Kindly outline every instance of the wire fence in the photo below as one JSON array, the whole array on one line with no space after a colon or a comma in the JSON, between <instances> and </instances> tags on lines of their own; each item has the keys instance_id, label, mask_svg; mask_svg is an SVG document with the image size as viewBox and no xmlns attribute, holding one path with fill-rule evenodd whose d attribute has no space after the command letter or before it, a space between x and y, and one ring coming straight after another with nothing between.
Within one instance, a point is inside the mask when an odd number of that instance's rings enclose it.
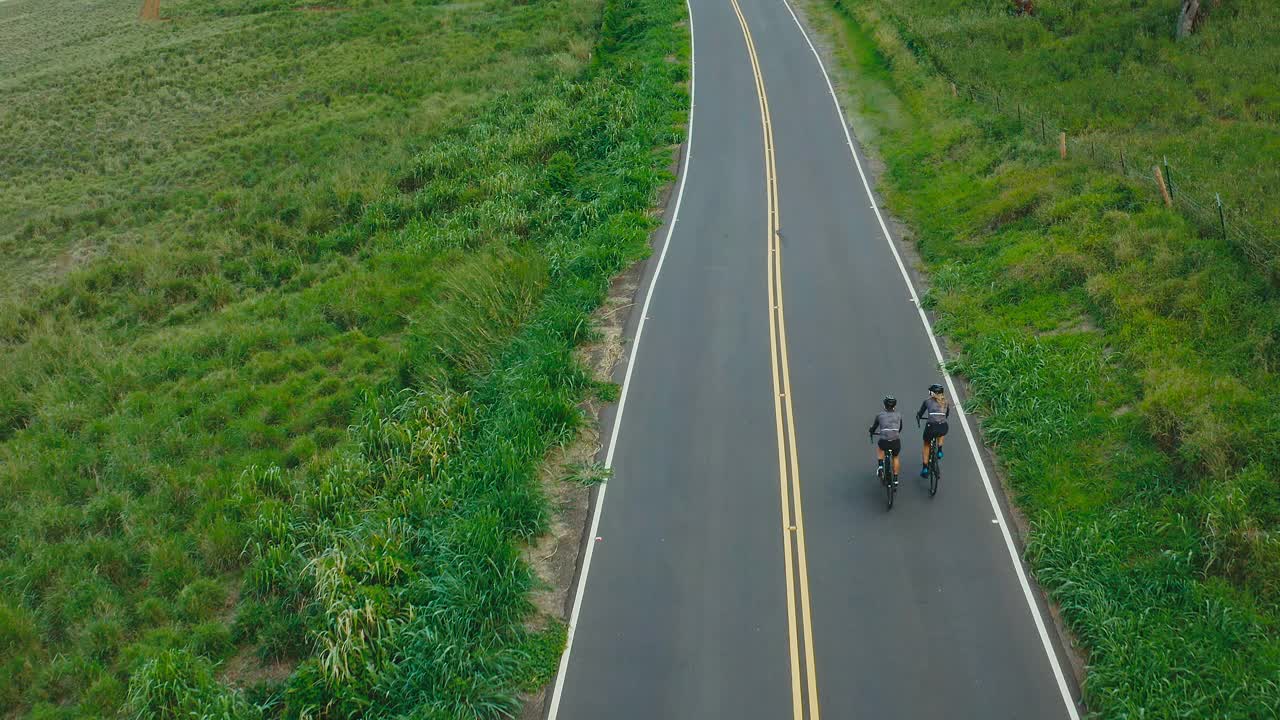
<instances>
[{"instance_id":1,"label":"wire fence","mask_svg":"<svg viewBox=\"0 0 1280 720\"><path fill-rule=\"evenodd\" d=\"M1273 280L1280 280L1280 239L1272 229L1268 232L1242 209L1224 202L1221 192L1209 188L1189 177L1165 157L1144 156L1099 133L1072 134L1065 130L1065 124L1048 114L1029 108L1010 92L1001 93L997 88L956 77L932 51L910 21L886 8L882 8L894 24L909 50L949 83L953 96L981 104L1004 120L1004 125L1036 141L1048 152L1056 152L1061 159L1084 160L1150 187L1168 207L1180 210L1204 232L1219 235L1240 250L1248 259L1272 275Z\"/></svg>"}]
</instances>

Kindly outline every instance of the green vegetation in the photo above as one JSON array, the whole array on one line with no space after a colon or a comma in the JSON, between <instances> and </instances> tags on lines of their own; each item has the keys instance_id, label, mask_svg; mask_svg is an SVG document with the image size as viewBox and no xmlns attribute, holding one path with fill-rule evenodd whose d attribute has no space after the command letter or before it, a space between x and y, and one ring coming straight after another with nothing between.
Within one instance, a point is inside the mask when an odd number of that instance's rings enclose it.
<instances>
[{"instance_id":1,"label":"green vegetation","mask_svg":"<svg viewBox=\"0 0 1280 720\"><path fill-rule=\"evenodd\" d=\"M971 381L975 405L1017 499L1034 524L1028 553L1040 582L1056 600L1087 653L1087 704L1102 717L1274 718L1280 715L1280 409L1280 285L1235 245L1180 212L1165 209L1154 189L1082 156L1060 161L1054 136L1045 142L1015 114L1019 104L1063 117L1069 130L1125 142L1132 152L1167 153L1207 186L1274 214L1279 207L1274 162L1280 102L1273 79L1280 49L1271 39L1280 24L1280 6L1259 1L1215 5L1198 37L1179 45L1171 37L1177 3L1037 2L1034 16L1017 16L1002 2L962 3L949 0L837 0L811 3L811 16L835 41L858 131L885 163L881 185L893 210L910 224L933 284L926 298L960 356L954 368ZM953 96L949 76L1001 90L1003 105Z\"/></svg>"},{"instance_id":2,"label":"green vegetation","mask_svg":"<svg viewBox=\"0 0 1280 720\"><path fill-rule=\"evenodd\" d=\"M531 3L358 2L321 7L275 0L176 0L163 4L164 22L139 25L135 3L0 2L0 121L0 354L0 715L34 717L495 717L516 710L518 692L537 688L555 671L564 628L537 618L526 595L536 580L518 552L547 522L536 470L549 448L572 437L584 421L577 404L597 387L571 355L614 274L646 253L653 204L682 129L687 52L682 3L666 0L543 0Z\"/></svg>"},{"instance_id":3,"label":"green vegetation","mask_svg":"<svg viewBox=\"0 0 1280 720\"><path fill-rule=\"evenodd\" d=\"M1174 43L1173 22L1177 9L1164 2L1043 3L1030 15L1018 15L1011 0L985 4L933 2L922 6L883 5L884 18L928 67L956 84L961 93L1007 119L1017 120L1024 132L1046 143L1065 130L1072 153L1155 187L1153 166L1167 161L1174 201L1207 230L1221 232L1214 193L1222 195L1231 240L1252 256L1253 264L1280 279L1280 238L1273 229L1280 220L1280 205L1275 202L1280 170L1271 160L1280 153L1280 138L1274 130L1280 119L1280 87L1274 81L1280 67L1273 37L1280 15L1274 3L1254 0L1207 8L1208 18L1194 35Z\"/></svg>"}]
</instances>

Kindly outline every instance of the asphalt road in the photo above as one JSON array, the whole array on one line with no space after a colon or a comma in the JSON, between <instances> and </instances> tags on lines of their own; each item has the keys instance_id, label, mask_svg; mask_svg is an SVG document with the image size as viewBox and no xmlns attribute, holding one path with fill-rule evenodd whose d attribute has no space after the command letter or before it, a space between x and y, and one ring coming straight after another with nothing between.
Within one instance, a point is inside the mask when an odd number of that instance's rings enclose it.
<instances>
[{"instance_id":1,"label":"asphalt road","mask_svg":"<svg viewBox=\"0 0 1280 720\"><path fill-rule=\"evenodd\" d=\"M960 422L953 416L939 495L931 499L917 477L921 437L909 420L904 440L903 486L894 509L887 512L865 432L885 393L896 394L909 418L932 383L942 381L934 345L861 177L818 59L784 0L692 0L695 76L691 138L666 244L646 297L609 459L615 472L602 496L573 614L571 643L549 706L550 717L564 720L686 718L1069 718L1074 712L1061 661L1010 551L1007 527Z\"/></svg>"}]
</instances>

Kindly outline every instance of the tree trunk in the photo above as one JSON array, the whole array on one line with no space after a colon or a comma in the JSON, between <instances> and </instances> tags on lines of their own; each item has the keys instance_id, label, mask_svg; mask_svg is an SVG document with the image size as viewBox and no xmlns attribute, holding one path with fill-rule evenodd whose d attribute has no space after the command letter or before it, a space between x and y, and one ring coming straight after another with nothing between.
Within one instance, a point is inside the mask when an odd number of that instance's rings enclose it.
<instances>
[{"instance_id":1,"label":"tree trunk","mask_svg":"<svg viewBox=\"0 0 1280 720\"><path fill-rule=\"evenodd\" d=\"M1177 24L1176 37L1179 39L1186 37L1192 32L1199 15L1200 9L1200 0L1183 0L1182 7Z\"/></svg>"}]
</instances>

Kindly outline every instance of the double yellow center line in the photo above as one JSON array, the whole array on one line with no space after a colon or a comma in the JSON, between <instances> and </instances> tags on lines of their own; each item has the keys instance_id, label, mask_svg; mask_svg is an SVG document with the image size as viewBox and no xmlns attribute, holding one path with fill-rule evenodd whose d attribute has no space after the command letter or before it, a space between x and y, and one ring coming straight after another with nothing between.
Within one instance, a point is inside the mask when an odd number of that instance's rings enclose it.
<instances>
[{"instance_id":1,"label":"double yellow center line","mask_svg":"<svg viewBox=\"0 0 1280 720\"><path fill-rule=\"evenodd\" d=\"M783 308L777 179L772 125L765 85L752 35L737 0L730 0L743 32L756 85L763 129L768 216L767 241L768 290L771 360L777 434L785 570L793 710L794 720L810 719L819 720L820 715L818 702L802 506Z\"/></svg>"}]
</instances>

